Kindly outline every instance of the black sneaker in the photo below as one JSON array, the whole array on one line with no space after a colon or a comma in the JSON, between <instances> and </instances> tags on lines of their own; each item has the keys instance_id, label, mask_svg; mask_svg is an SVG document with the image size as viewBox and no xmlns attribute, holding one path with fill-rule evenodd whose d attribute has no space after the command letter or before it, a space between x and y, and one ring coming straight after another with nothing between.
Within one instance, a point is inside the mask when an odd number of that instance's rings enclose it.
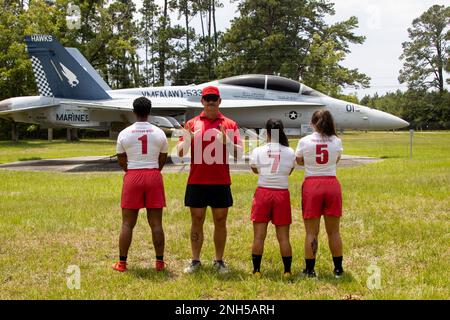
<instances>
[{"instance_id":1,"label":"black sneaker","mask_svg":"<svg viewBox=\"0 0 450 320\"><path fill-rule=\"evenodd\" d=\"M314 270L310 270L304 269L302 273L305 276L309 278L316 278L317 276Z\"/></svg>"},{"instance_id":2,"label":"black sneaker","mask_svg":"<svg viewBox=\"0 0 450 320\"><path fill-rule=\"evenodd\" d=\"M335 278L339 279L340 278L342 277L344 272L343 269L334 269L333 273Z\"/></svg>"}]
</instances>

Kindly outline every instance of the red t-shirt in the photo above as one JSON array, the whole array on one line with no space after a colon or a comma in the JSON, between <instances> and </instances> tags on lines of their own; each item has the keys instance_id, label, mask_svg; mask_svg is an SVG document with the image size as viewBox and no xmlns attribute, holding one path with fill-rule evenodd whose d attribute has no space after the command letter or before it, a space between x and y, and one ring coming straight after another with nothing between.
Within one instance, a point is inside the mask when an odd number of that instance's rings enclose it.
<instances>
[{"instance_id":1,"label":"red t-shirt","mask_svg":"<svg viewBox=\"0 0 450 320\"><path fill-rule=\"evenodd\" d=\"M222 125L225 131L235 144L241 144L239 132L237 124L232 120L225 117L219 112L217 118L213 120L208 119L203 112L198 116L193 118L185 123L185 129L190 129L194 132L200 129L200 133L192 139L191 146L191 159L190 172L188 180L188 184L202 184L225 185L230 185L231 181L228 162L229 154L233 152L233 147L228 147L218 140L216 142L216 136ZM180 141L183 141L183 137L180 137Z\"/></svg>"}]
</instances>

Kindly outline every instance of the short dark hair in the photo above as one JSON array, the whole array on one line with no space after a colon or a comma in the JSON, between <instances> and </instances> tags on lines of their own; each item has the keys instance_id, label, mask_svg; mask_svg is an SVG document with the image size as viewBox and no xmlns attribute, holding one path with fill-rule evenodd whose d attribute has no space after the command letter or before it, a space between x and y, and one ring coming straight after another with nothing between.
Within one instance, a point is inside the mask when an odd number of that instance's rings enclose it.
<instances>
[{"instance_id":1,"label":"short dark hair","mask_svg":"<svg viewBox=\"0 0 450 320\"><path fill-rule=\"evenodd\" d=\"M329 136L337 136L337 135L333 118L331 114L328 110L324 109L321 109L314 112L312 117L311 122L315 127L319 134Z\"/></svg>"},{"instance_id":2,"label":"short dark hair","mask_svg":"<svg viewBox=\"0 0 450 320\"><path fill-rule=\"evenodd\" d=\"M270 138L270 142L271 141L272 135L272 130L278 130L278 133L279 143L284 146L289 147L289 142L287 137L284 131L284 127L283 122L279 119L270 119L266 122L266 126L267 134Z\"/></svg>"},{"instance_id":3,"label":"short dark hair","mask_svg":"<svg viewBox=\"0 0 450 320\"><path fill-rule=\"evenodd\" d=\"M135 99L133 103L133 111L137 116L144 117L149 116L152 105L150 100L145 97L140 97L136 99Z\"/></svg>"}]
</instances>

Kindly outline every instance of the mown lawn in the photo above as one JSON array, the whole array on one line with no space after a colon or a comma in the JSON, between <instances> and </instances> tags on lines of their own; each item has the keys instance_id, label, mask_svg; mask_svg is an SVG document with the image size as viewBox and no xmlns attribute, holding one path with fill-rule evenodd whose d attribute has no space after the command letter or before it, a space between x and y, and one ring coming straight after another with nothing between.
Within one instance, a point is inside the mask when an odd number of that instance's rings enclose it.
<instances>
[{"instance_id":1,"label":"mown lawn","mask_svg":"<svg viewBox=\"0 0 450 320\"><path fill-rule=\"evenodd\" d=\"M232 187L235 203L229 214L228 237L225 258L233 270L229 275L219 276L212 270L211 261L213 257L212 220L209 213L205 225L205 239L202 257L205 268L196 275L186 275L181 272L190 257L189 231L190 217L183 203L187 173L164 174L168 205L164 215L164 226L166 234L166 257L169 272L157 273L153 270L154 254L145 214L140 215L129 256L129 272L121 274L109 268L118 256L118 235L121 223L119 207L122 173L65 174L0 170L0 299L347 299L449 299L450 293L450 132L415 133L413 159L409 159L409 132L352 132L343 134L344 154L379 157L385 161L363 166L338 169L338 175L344 191L344 216L342 220L345 278L337 280L332 277L332 264L324 227L321 231L317 264L318 280L304 279L298 275L303 267L303 243L304 231L300 210L300 190L304 171L296 171L289 180L294 215L291 236L294 253L292 281L286 282L281 279L282 264L273 227L269 228L262 265L263 278L256 280L250 276L252 232L249 214L257 177L251 174L234 173ZM15 145L0 141L0 163L16 161L20 158L44 158L114 154L114 143L107 140L91 140L76 143L29 141ZM81 289L72 291L67 286L67 267L75 264L81 269Z\"/></svg>"}]
</instances>

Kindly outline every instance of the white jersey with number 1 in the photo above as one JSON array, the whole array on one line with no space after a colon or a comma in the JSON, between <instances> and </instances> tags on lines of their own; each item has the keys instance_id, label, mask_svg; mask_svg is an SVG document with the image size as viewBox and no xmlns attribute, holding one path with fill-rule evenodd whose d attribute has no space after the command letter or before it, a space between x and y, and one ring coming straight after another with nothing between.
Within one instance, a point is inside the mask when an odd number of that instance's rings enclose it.
<instances>
[{"instance_id":1,"label":"white jersey with number 1","mask_svg":"<svg viewBox=\"0 0 450 320\"><path fill-rule=\"evenodd\" d=\"M294 150L278 143L268 143L268 144L255 148L250 157L250 165L258 169L259 173L258 186L261 187L279 189L288 189L288 178L291 171L295 164L295 157Z\"/></svg>"},{"instance_id":2,"label":"white jersey with number 1","mask_svg":"<svg viewBox=\"0 0 450 320\"><path fill-rule=\"evenodd\" d=\"M304 157L305 169L305 176L336 176L336 162L338 157L341 156L343 149L341 139L335 136L324 136L316 132L315 132L301 139L298 144L296 151L296 157Z\"/></svg>"},{"instance_id":3,"label":"white jersey with number 1","mask_svg":"<svg viewBox=\"0 0 450 320\"><path fill-rule=\"evenodd\" d=\"M159 168L158 158L160 153L168 153L168 143L165 133L157 127L147 122L137 122L121 131L118 136L116 150L118 154L123 153L127 154L128 169L150 169Z\"/></svg>"}]
</instances>

